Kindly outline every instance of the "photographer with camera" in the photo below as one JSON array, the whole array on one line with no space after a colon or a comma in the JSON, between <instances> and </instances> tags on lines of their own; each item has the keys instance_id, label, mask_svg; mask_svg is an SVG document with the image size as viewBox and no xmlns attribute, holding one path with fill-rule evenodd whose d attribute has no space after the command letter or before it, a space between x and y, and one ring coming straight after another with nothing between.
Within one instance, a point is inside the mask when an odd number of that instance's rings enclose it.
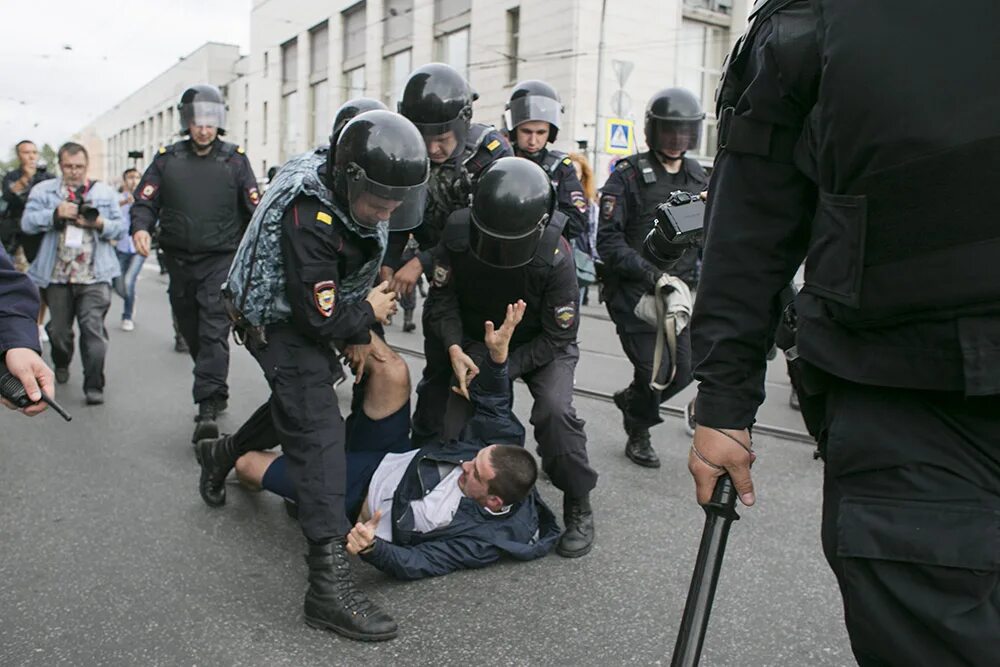
<instances>
[{"instance_id":1,"label":"photographer with camera","mask_svg":"<svg viewBox=\"0 0 1000 667\"><path fill-rule=\"evenodd\" d=\"M628 437L625 449L626 456L639 466L659 468L660 461L650 442L649 428L660 423L659 405L685 388L691 381L690 332L686 329L677 335L672 355L660 335L658 344L657 328L636 315L636 307L643 296L654 291L667 269L674 275L682 273L681 267L692 260L690 249L668 267L658 266L642 253L643 242L652 229L659 208L677 191L698 194L706 188L708 178L700 163L684 154L697 147L705 115L696 97L683 88L669 88L657 92L648 103L645 115L645 138L648 150L620 160L602 189L597 240L597 249L604 263L604 298L625 353L634 367L634 377L629 387L615 394L615 402L623 414L624 428Z\"/></svg>"},{"instance_id":2,"label":"photographer with camera","mask_svg":"<svg viewBox=\"0 0 1000 667\"><path fill-rule=\"evenodd\" d=\"M111 283L120 273L120 265L111 242L121 237L125 230L118 203L118 195L110 185L87 179L88 153L81 144L66 142L57 153L62 177L40 183L30 193L21 222L21 230L27 234L44 234L36 257L27 274L44 292L52 316L47 327L57 383L66 383L69 378L69 365L73 355L74 336L73 323L75 318L80 331L80 348L83 365L86 402L90 405L103 404L104 364L108 339L104 321L111 302Z\"/></svg>"},{"instance_id":3,"label":"photographer with camera","mask_svg":"<svg viewBox=\"0 0 1000 667\"><path fill-rule=\"evenodd\" d=\"M0 240L17 267L23 271L34 258L38 249L38 242L24 235L20 229L20 222L29 193L37 183L53 178L52 174L48 173L46 164L39 161L39 152L36 145L31 140L22 140L16 144L15 148L20 167L10 171L4 176L2 184L2 197L7 206L0 224ZM17 253L20 248L23 253Z\"/></svg>"}]
</instances>

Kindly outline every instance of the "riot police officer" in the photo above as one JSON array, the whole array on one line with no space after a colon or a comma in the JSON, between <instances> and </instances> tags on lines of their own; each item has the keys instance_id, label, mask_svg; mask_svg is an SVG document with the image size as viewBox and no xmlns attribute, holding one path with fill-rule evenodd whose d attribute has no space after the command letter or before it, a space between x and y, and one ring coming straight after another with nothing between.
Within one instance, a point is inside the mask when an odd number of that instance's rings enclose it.
<instances>
[{"instance_id":1,"label":"riot police officer","mask_svg":"<svg viewBox=\"0 0 1000 667\"><path fill-rule=\"evenodd\" d=\"M485 361L482 345L483 321L502 322L506 304L522 299L528 304L525 316L511 342L510 377L524 379L534 400L530 416L544 469L556 487L564 492L564 520L566 529L556 549L564 557L581 557L591 550L595 534L589 495L599 477L588 462L583 420L578 417L572 404L574 372L578 358L578 285L571 247L562 234L567 218L555 209L555 196L547 173L530 161L504 157L488 168L479 179L472 207L451 215L433 260L432 281L423 315L423 327L443 343L460 392L467 394L467 383ZM439 412L447 411L446 422L453 423L456 409L448 379L426 383L418 399Z\"/></svg>"},{"instance_id":2,"label":"riot police officer","mask_svg":"<svg viewBox=\"0 0 1000 667\"><path fill-rule=\"evenodd\" d=\"M400 294L411 294L421 274L431 278L431 251L438 244L448 216L455 211L468 206L474 183L486 167L499 158L514 155L505 138L492 126L472 122L472 104L478 97L467 82L454 68L442 63L432 63L416 69L409 77L398 105L399 112L415 124L423 136L431 163L431 175L427 190L426 208L422 223L412 234L418 246L416 256L403 264L401 258L410 235L406 233L392 233L383 276L392 279L392 288ZM448 361L442 342L424 328L424 348L427 361L417 394L425 383L446 383L449 375ZM418 403L412 422L415 441L422 442L440 435L442 413L428 410L432 402Z\"/></svg>"},{"instance_id":3,"label":"riot police officer","mask_svg":"<svg viewBox=\"0 0 1000 667\"><path fill-rule=\"evenodd\" d=\"M298 518L308 542L309 587L305 601L305 622L358 640L384 640L396 636L397 624L353 586L344 541L346 534L344 424L333 387L342 375L338 349L349 358L359 377L367 364L379 362L370 353L372 327L395 312L395 296L384 283L372 289L388 240L389 220L405 229L419 223L422 199L411 195L425 186L429 169L425 148L417 130L406 118L382 109L360 114L341 128L335 150L320 149L283 164L237 253L223 290L238 332L263 370L271 390L270 398L234 435L198 441L196 452L201 468L200 491L207 504L220 507L225 501L224 479L242 453L272 448L280 443L289 462L289 472L298 494Z\"/></svg>"},{"instance_id":4,"label":"riot police officer","mask_svg":"<svg viewBox=\"0 0 1000 667\"><path fill-rule=\"evenodd\" d=\"M602 189L597 247L604 264L605 300L623 348L634 369L633 381L626 389L615 394L615 403L622 412L627 439L625 453L636 465L659 468L660 461L650 442L649 428L661 422L659 405L685 388L691 381L690 352L690 331L686 330L677 337L675 361L666 353L660 368L656 369L657 384L670 383L662 392L651 386L654 375L653 361L656 354L656 328L635 316L634 309L640 298L653 289L662 272L641 255L642 243L653 226L656 205L666 202L674 190L700 194L707 182L707 174L699 163L684 154L698 146L704 114L696 97L688 90L668 87L651 97L645 112L645 139L649 150L620 160ZM694 262L696 250L691 248L682 257L674 271L681 274L684 264Z\"/></svg>"},{"instance_id":5,"label":"riot police officer","mask_svg":"<svg viewBox=\"0 0 1000 667\"><path fill-rule=\"evenodd\" d=\"M730 56L719 96L719 152L712 177L702 279L692 322L698 423L689 459L699 502L708 502L718 476L728 472L744 505L754 504L749 431L764 396L765 358L779 313L777 298L806 257L804 286L796 297L796 345L807 395L823 399L826 412L820 441L825 453L822 542L844 598L844 615L854 654L860 665L995 665L1000 634L1000 558L995 537L1000 526L1000 356L996 354L1000 317L1000 234L997 230L997 156L1000 152L1000 89L984 82L978 63L1000 62L995 26L1000 22L1000 4L983 0L956 8L930 0L909 1L903 14L892 3L772 0L756 4L750 27Z\"/></svg>"},{"instance_id":6,"label":"riot police officer","mask_svg":"<svg viewBox=\"0 0 1000 667\"><path fill-rule=\"evenodd\" d=\"M557 193L558 209L569 218L563 234L570 240L587 234L589 224L587 200L571 160L566 153L548 148L548 144L556 142L564 108L555 89L547 83L537 80L526 80L515 85L507 102L504 116L505 126L516 156L531 160L543 168L550 177Z\"/></svg>"},{"instance_id":7,"label":"riot police officer","mask_svg":"<svg viewBox=\"0 0 1000 667\"><path fill-rule=\"evenodd\" d=\"M170 279L169 293L171 308L194 363L193 401L199 406L192 441L218 435L217 416L228 407L229 322L221 302L219 289L259 198L256 180L243 148L219 139L225 134L226 107L219 89L210 85L195 85L183 92L178 107L181 133L189 138L160 149L140 181L131 211L131 230L138 253L149 255L152 232L159 222L159 243Z\"/></svg>"}]
</instances>

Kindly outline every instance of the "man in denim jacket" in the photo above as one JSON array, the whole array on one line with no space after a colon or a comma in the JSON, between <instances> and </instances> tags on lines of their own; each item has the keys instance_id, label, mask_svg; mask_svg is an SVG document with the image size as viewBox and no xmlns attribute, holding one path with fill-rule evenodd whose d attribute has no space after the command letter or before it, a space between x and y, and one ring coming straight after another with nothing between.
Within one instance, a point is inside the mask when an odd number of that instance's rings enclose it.
<instances>
[{"instance_id":1,"label":"man in denim jacket","mask_svg":"<svg viewBox=\"0 0 1000 667\"><path fill-rule=\"evenodd\" d=\"M87 405L103 404L104 366L108 338L104 322L111 300L111 286L113 279L120 275L120 266L111 242L121 237L125 231L115 191L109 185L87 179L88 157L86 149L80 144L68 142L57 151L62 176L36 185L30 193L21 222L21 229L26 234L45 234L36 257L27 274L45 293L52 317L46 328L50 339L57 383L68 382L74 342L73 321L77 321L80 331L80 346L84 375L84 389Z\"/></svg>"}]
</instances>

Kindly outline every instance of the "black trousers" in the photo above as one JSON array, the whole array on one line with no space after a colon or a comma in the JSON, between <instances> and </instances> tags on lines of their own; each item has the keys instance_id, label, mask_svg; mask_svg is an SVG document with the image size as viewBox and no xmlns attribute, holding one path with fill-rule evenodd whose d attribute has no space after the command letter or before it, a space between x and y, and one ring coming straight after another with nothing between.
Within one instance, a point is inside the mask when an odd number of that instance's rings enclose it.
<instances>
[{"instance_id":1,"label":"black trousers","mask_svg":"<svg viewBox=\"0 0 1000 667\"><path fill-rule=\"evenodd\" d=\"M643 333L619 332L622 348L633 366L633 379L626 391L627 415L639 428L649 428L663 421L659 413L659 406L688 386L692 380L690 326L677 337L676 363L677 369L672 381L664 391L658 391L650 387L656 343L656 333ZM664 342L662 354L662 362L657 374L657 380L661 385L670 377L671 365L669 352Z\"/></svg>"},{"instance_id":2,"label":"black trousers","mask_svg":"<svg viewBox=\"0 0 1000 667\"><path fill-rule=\"evenodd\" d=\"M996 665L1000 651L1000 397L965 398L960 395L871 387L837 382L828 394L826 455L822 535L825 554L839 582L844 602L846 622L855 656L862 667L890 665Z\"/></svg>"},{"instance_id":3,"label":"black trousers","mask_svg":"<svg viewBox=\"0 0 1000 667\"><path fill-rule=\"evenodd\" d=\"M530 419L543 469L556 487L570 497L586 496L596 485L598 474L590 465L586 447L585 423L576 413L573 404L573 380L579 353L577 345L573 343L549 363L523 376L533 399ZM444 439L456 438L470 415L470 404L450 390L453 378L450 362L442 349L443 359L436 358L433 368L430 357L418 390L418 404L414 419L414 438L416 443L417 413L423 418L421 435L431 432ZM487 349L481 342L467 341L462 347L478 365L486 362Z\"/></svg>"},{"instance_id":4,"label":"black trousers","mask_svg":"<svg viewBox=\"0 0 1000 667\"><path fill-rule=\"evenodd\" d=\"M445 429L444 421L449 399L451 381L453 374L450 361L442 340L433 334L432 328L423 325L425 362L421 378L416 389L417 401L412 420L412 438L417 447L444 437ZM453 426L446 430L450 433L456 430Z\"/></svg>"},{"instance_id":5,"label":"black trousers","mask_svg":"<svg viewBox=\"0 0 1000 667\"><path fill-rule=\"evenodd\" d=\"M67 368L72 360L74 349L74 335L73 324L75 319L80 329L80 348L84 377L83 388L102 390L105 384L104 368L109 337L105 325L105 318L111 303L111 286L108 282L85 285L52 283L46 288L45 295L50 311L50 322L45 326L50 339L52 360L56 368Z\"/></svg>"},{"instance_id":6,"label":"black trousers","mask_svg":"<svg viewBox=\"0 0 1000 667\"><path fill-rule=\"evenodd\" d=\"M346 488L345 428L333 384L342 376L342 368L335 352L285 326L267 328L268 344L261 348L248 343L248 348L264 372L271 390L270 398L255 411L233 436L236 449L241 452L270 449L280 444L287 460L289 477L297 492L301 528L308 539L318 541L344 535L348 529L344 504Z\"/></svg>"},{"instance_id":7,"label":"black trousers","mask_svg":"<svg viewBox=\"0 0 1000 667\"><path fill-rule=\"evenodd\" d=\"M166 254L164 260L170 278L169 289L170 304L179 330L188 346L194 365L193 401L199 403L210 398L228 398L229 342L230 322L221 300L221 285L226 279L233 254L210 255L191 262Z\"/></svg>"}]
</instances>

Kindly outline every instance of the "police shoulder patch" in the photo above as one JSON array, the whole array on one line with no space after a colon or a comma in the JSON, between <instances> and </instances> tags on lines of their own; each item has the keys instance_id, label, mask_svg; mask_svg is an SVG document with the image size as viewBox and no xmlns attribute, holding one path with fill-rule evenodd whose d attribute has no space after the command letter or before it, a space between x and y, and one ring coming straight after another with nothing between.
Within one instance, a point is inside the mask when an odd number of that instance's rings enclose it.
<instances>
[{"instance_id":1,"label":"police shoulder patch","mask_svg":"<svg viewBox=\"0 0 1000 667\"><path fill-rule=\"evenodd\" d=\"M334 313L336 298L336 286L335 282L330 280L315 283L313 288L314 296L314 305L323 317L329 317Z\"/></svg>"},{"instance_id":2,"label":"police shoulder patch","mask_svg":"<svg viewBox=\"0 0 1000 667\"><path fill-rule=\"evenodd\" d=\"M570 193L571 203L582 213L586 213L587 209L587 203L583 193L579 191L574 191Z\"/></svg>"},{"instance_id":3,"label":"police shoulder patch","mask_svg":"<svg viewBox=\"0 0 1000 667\"><path fill-rule=\"evenodd\" d=\"M328 225L332 225L332 216L327 213L323 211L318 211L316 215L316 220L324 224Z\"/></svg>"},{"instance_id":4,"label":"police shoulder patch","mask_svg":"<svg viewBox=\"0 0 1000 667\"><path fill-rule=\"evenodd\" d=\"M140 198L146 200L151 199L155 193L157 188L154 184L148 183L143 188L140 193Z\"/></svg>"},{"instance_id":5,"label":"police shoulder patch","mask_svg":"<svg viewBox=\"0 0 1000 667\"><path fill-rule=\"evenodd\" d=\"M607 194L604 194L601 199L601 216L606 219L611 218L614 212L616 204L616 196Z\"/></svg>"},{"instance_id":6,"label":"police shoulder patch","mask_svg":"<svg viewBox=\"0 0 1000 667\"><path fill-rule=\"evenodd\" d=\"M158 150L158 154L162 155L166 153L167 152L167 148L164 146L160 146Z\"/></svg>"},{"instance_id":7,"label":"police shoulder patch","mask_svg":"<svg viewBox=\"0 0 1000 667\"><path fill-rule=\"evenodd\" d=\"M570 157L569 158L568 156L563 159L563 164L570 165L572 165L572 161Z\"/></svg>"},{"instance_id":8,"label":"police shoulder patch","mask_svg":"<svg viewBox=\"0 0 1000 667\"><path fill-rule=\"evenodd\" d=\"M441 288L447 285L450 278L450 267L448 267L439 263L435 262L432 275L432 280L433 286Z\"/></svg>"},{"instance_id":9,"label":"police shoulder patch","mask_svg":"<svg viewBox=\"0 0 1000 667\"><path fill-rule=\"evenodd\" d=\"M258 189L255 187L249 190L248 195L252 203L256 206L258 203L260 198Z\"/></svg>"},{"instance_id":10,"label":"police shoulder patch","mask_svg":"<svg viewBox=\"0 0 1000 667\"><path fill-rule=\"evenodd\" d=\"M557 326L562 329L569 329L574 323L576 319L576 305L574 301L564 305L558 306L554 308L554 317Z\"/></svg>"},{"instance_id":11,"label":"police shoulder patch","mask_svg":"<svg viewBox=\"0 0 1000 667\"><path fill-rule=\"evenodd\" d=\"M495 151L501 144L500 139L495 139L487 144L486 148L491 152Z\"/></svg>"}]
</instances>

